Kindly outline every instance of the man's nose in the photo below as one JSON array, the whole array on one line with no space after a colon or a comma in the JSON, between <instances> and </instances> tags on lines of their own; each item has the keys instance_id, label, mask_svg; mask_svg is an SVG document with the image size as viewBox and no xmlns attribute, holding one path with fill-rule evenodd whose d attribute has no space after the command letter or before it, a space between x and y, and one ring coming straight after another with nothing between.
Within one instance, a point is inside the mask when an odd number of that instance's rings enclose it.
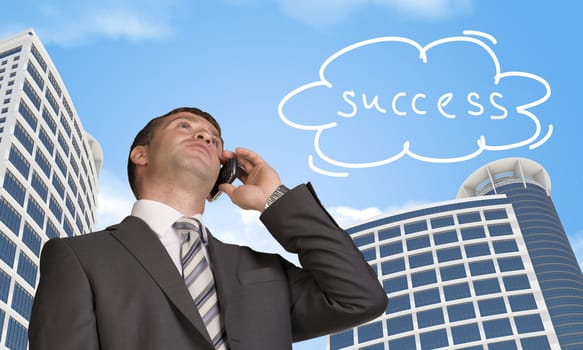
<instances>
[{"instance_id":1,"label":"man's nose","mask_svg":"<svg viewBox=\"0 0 583 350\"><path fill-rule=\"evenodd\" d=\"M201 140L207 143L208 144L210 144L212 140L212 137L208 132L204 131L197 131L195 135L195 138L199 140Z\"/></svg>"}]
</instances>

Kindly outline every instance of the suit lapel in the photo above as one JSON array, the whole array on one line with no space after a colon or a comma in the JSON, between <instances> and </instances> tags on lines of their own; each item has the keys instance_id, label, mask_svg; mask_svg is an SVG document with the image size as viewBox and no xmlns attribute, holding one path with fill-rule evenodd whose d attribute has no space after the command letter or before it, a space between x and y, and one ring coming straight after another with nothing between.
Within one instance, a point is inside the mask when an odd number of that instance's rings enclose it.
<instances>
[{"instance_id":1,"label":"suit lapel","mask_svg":"<svg viewBox=\"0 0 583 350\"><path fill-rule=\"evenodd\" d=\"M230 297L233 291L234 285L236 280L240 249L237 245L226 244L217 240L208 231L208 246L209 254L212 264L212 268L220 303L221 310L225 312L229 307Z\"/></svg>"},{"instance_id":2,"label":"suit lapel","mask_svg":"<svg viewBox=\"0 0 583 350\"><path fill-rule=\"evenodd\" d=\"M163 292L168 298L192 324L196 329L210 345L211 342L203 322L198 312L191 296L175 266L164 247L162 245L156 235L145 222L138 218L129 216L122 223L112 226L107 229L135 258L144 268L149 275L153 278Z\"/></svg>"}]
</instances>

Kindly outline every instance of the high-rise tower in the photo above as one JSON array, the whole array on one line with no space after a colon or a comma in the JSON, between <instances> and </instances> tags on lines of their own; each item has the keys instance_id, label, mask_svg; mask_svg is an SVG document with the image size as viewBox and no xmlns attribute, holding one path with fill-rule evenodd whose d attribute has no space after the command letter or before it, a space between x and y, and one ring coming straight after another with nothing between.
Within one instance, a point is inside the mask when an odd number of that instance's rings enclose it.
<instances>
[{"instance_id":1,"label":"high-rise tower","mask_svg":"<svg viewBox=\"0 0 583 350\"><path fill-rule=\"evenodd\" d=\"M583 349L583 276L550 198L550 178L541 165L526 159L503 159L484 166L471 175L460 188L457 199L406 210L358 224L347 229L377 274L389 298L388 306L385 314L367 324L330 336L328 342L328 349L399 349L449 349L484 350Z\"/></svg>"},{"instance_id":2,"label":"high-rise tower","mask_svg":"<svg viewBox=\"0 0 583 350\"><path fill-rule=\"evenodd\" d=\"M67 90L46 50L32 29L4 40L0 41L0 315L0 345L12 349L26 349L28 321L38 276L39 255L42 246L49 238L79 235L92 230L96 220L97 180L103 157L100 145L92 136L85 132Z\"/></svg>"}]
</instances>

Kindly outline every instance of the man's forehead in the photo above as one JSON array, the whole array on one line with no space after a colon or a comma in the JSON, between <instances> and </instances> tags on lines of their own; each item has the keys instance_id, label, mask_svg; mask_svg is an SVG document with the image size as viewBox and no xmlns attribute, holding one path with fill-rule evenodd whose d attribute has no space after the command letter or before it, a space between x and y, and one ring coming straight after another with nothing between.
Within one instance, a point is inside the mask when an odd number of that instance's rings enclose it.
<instances>
[{"instance_id":1,"label":"man's forehead","mask_svg":"<svg viewBox=\"0 0 583 350\"><path fill-rule=\"evenodd\" d=\"M187 120L197 122L202 122L207 124L211 126L214 130L218 132L218 131L215 125L210 121L206 118L194 113L186 111L182 111L168 116L165 125L167 125L178 119Z\"/></svg>"}]
</instances>

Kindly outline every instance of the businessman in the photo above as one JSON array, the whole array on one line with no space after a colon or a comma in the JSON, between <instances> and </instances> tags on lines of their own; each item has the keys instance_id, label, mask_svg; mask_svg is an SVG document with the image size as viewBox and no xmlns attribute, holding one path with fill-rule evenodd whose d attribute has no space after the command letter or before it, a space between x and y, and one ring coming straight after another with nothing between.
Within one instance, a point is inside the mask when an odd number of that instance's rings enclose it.
<instances>
[{"instance_id":1,"label":"businessman","mask_svg":"<svg viewBox=\"0 0 583 350\"><path fill-rule=\"evenodd\" d=\"M130 215L121 222L102 231L76 237L50 240L44 246L41 257L40 280L34 301L29 329L30 350L100 349L109 350L189 349L276 350L291 349L292 342L336 332L375 318L385 310L387 298L374 273L346 233L342 231L321 205L309 183L289 189L282 184L276 171L253 151L241 147L233 151L224 151L220 127L212 115L197 108L183 107L151 120L138 134L130 148L128 163L129 183L137 199ZM237 207L261 211L260 219L269 232L287 251L298 254L301 267L296 267L278 255L257 252L247 247L226 244L216 239L206 227L202 217L206 201L219 173L221 163L235 157L241 169L240 175L241 185L223 184L219 187Z\"/></svg>"}]
</instances>

